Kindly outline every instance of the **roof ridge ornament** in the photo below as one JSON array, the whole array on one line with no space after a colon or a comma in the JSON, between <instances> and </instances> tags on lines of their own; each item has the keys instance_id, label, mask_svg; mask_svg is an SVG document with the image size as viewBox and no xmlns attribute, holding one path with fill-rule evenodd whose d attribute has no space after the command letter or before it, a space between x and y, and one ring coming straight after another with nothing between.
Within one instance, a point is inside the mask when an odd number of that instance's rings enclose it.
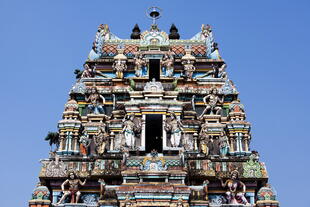
<instances>
[{"instance_id":1,"label":"roof ridge ornament","mask_svg":"<svg viewBox=\"0 0 310 207\"><path fill-rule=\"evenodd\" d=\"M161 16L162 9L158 7L152 6L154 7L149 7L146 12L147 17L151 19L152 19L152 26L155 25L156 25L156 20L160 18Z\"/></svg>"}]
</instances>

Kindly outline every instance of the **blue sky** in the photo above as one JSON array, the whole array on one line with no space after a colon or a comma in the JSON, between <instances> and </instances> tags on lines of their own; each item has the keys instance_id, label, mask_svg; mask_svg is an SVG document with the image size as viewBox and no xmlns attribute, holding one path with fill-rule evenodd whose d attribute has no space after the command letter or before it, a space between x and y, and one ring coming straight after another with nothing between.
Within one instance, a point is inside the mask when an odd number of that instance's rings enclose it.
<instances>
[{"instance_id":1,"label":"blue sky","mask_svg":"<svg viewBox=\"0 0 310 207\"><path fill-rule=\"evenodd\" d=\"M181 38L190 38L200 30L201 24L212 24L216 40L219 44L221 55L227 61L229 77L235 82L240 93L240 97L246 108L247 118L252 124L252 139L251 148L259 151L262 161L266 162L271 184L276 188L282 207L300 206L306 207L307 193L310 184L309 179L310 164L308 151L310 142L307 122L310 114L307 105L309 101L309 67L310 1L262 0L258 1L240 0L219 0L215 1L203 0L188 1L180 0L135 0L131 1L77 0L0 0L0 52L1 68L0 85L2 90L0 106L3 112L0 117L1 141L2 145L0 158L1 168L0 175L2 179L0 191L2 206L27 206L27 202L36 183L40 166L39 159L47 157L49 149L48 143L43 140L48 131L55 131L70 89L75 80L73 70L80 67L86 59L99 24L104 23L109 24L111 31L121 38L128 38L135 23L138 23L142 30L148 29L151 22L145 15L145 11L149 6L156 5L163 9L163 16L158 22L160 29L168 31L172 22L179 28Z\"/></svg>"}]
</instances>

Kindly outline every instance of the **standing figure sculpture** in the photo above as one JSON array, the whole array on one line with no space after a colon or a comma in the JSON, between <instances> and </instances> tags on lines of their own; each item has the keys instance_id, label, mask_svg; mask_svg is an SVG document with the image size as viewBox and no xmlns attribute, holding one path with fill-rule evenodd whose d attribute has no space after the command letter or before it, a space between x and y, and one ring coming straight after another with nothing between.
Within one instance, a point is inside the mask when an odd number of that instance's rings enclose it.
<instances>
[{"instance_id":1,"label":"standing figure sculpture","mask_svg":"<svg viewBox=\"0 0 310 207\"><path fill-rule=\"evenodd\" d=\"M142 54L137 54L134 60L135 66L135 75L138 77L142 77L146 71L145 72L146 64L146 60L144 59Z\"/></svg>"},{"instance_id":2,"label":"standing figure sculpture","mask_svg":"<svg viewBox=\"0 0 310 207\"><path fill-rule=\"evenodd\" d=\"M62 183L61 187L63 194L63 195L57 204L61 204L70 194L71 199L70 203L78 203L81 194L80 189L79 185L80 186L84 186L85 185L87 180L85 178L84 182L81 181L74 172L70 172L67 180L66 180ZM66 192L65 187L67 185L69 185L69 188Z\"/></svg>"},{"instance_id":3,"label":"standing figure sculpture","mask_svg":"<svg viewBox=\"0 0 310 207\"><path fill-rule=\"evenodd\" d=\"M87 156L88 152L88 147L90 146L91 140L89 137L88 133L84 130L82 135L81 135L79 140L80 144L80 152L84 157Z\"/></svg>"},{"instance_id":4,"label":"standing figure sculpture","mask_svg":"<svg viewBox=\"0 0 310 207\"><path fill-rule=\"evenodd\" d=\"M136 127L134 122L135 116L134 114L130 114L128 118L123 120L124 126L122 131L124 135L125 139L125 143L127 147L132 148L134 148L135 144L135 127Z\"/></svg>"},{"instance_id":5,"label":"standing figure sculpture","mask_svg":"<svg viewBox=\"0 0 310 207\"><path fill-rule=\"evenodd\" d=\"M221 134L219 140L220 153L221 157L226 157L226 154L227 156L229 149L229 145L228 138L223 131L222 133L221 131Z\"/></svg>"},{"instance_id":6,"label":"standing figure sculpture","mask_svg":"<svg viewBox=\"0 0 310 207\"><path fill-rule=\"evenodd\" d=\"M210 113L208 114L214 114L219 115L221 114L222 108L220 105L223 104L223 99L224 98L220 99L217 93L217 89L214 87L210 89L210 94L209 94L203 98L203 101L206 106L206 107L200 116L201 117L208 112Z\"/></svg>"},{"instance_id":7,"label":"standing figure sculpture","mask_svg":"<svg viewBox=\"0 0 310 207\"><path fill-rule=\"evenodd\" d=\"M189 60L185 60L187 61L183 61L182 63L184 66L184 77L189 80L193 78L193 73L195 70L196 69L194 65L193 66L193 61Z\"/></svg>"},{"instance_id":8,"label":"standing figure sculpture","mask_svg":"<svg viewBox=\"0 0 310 207\"><path fill-rule=\"evenodd\" d=\"M200 146L200 150L206 155L210 154L209 153L208 142L209 144L209 136L207 132L208 132L208 125L207 120L204 121L206 122L201 125L201 129L199 135Z\"/></svg>"},{"instance_id":9,"label":"standing figure sculpture","mask_svg":"<svg viewBox=\"0 0 310 207\"><path fill-rule=\"evenodd\" d=\"M106 131L106 124L103 124L103 125L99 127L98 131L94 136L94 142L96 146L96 150L99 155L102 155L105 151L109 136L109 135Z\"/></svg>"},{"instance_id":10,"label":"standing figure sculpture","mask_svg":"<svg viewBox=\"0 0 310 207\"><path fill-rule=\"evenodd\" d=\"M117 59L116 59L112 66L113 69L116 73L116 78L121 79L123 79L123 75L124 71L128 70L127 69L126 61L125 60Z\"/></svg>"},{"instance_id":11,"label":"standing figure sculpture","mask_svg":"<svg viewBox=\"0 0 310 207\"><path fill-rule=\"evenodd\" d=\"M104 198L104 196L106 188L106 184L104 180L105 179L100 178L98 181L100 184L100 195L99 200L103 200Z\"/></svg>"},{"instance_id":12,"label":"standing figure sculpture","mask_svg":"<svg viewBox=\"0 0 310 207\"><path fill-rule=\"evenodd\" d=\"M165 120L165 125L164 127L166 131L171 133L170 142L171 140L171 146L174 147L179 147L180 145L181 138L182 134L181 135L182 131L183 124L178 120L176 115L172 112L170 114L170 120L166 121Z\"/></svg>"},{"instance_id":13,"label":"standing figure sculpture","mask_svg":"<svg viewBox=\"0 0 310 207\"><path fill-rule=\"evenodd\" d=\"M224 183L221 177L219 179L223 188L227 189L226 194L226 198L228 202L228 204L248 204L248 202L246 198L245 199L246 186L244 183L239 180L238 181L239 172L236 170L235 170L231 172L231 178L229 179Z\"/></svg>"},{"instance_id":14,"label":"standing figure sculpture","mask_svg":"<svg viewBox=\"0 0 310 207\"><path fill-rule=\"evenodd\" d=\"M173 62L173 57L172 55L168 55L166 53L162 59L161 64L162 62L162 74L167 77L172 77L174 73L174 69L173 65L174 61Z\"/></svg>"},{"instance_id":15,"label":"standing figure sculpture","mask_svg":"<svg viewBox=\"0 0 310 207\"><path fill-rule=\"evenodd\" d=\"M92 87L91 92L89 96L85 98L86 101L92 103L88 105L88 109L90 110L90 113L99 114L104 114L105 112L104 103L105 105L105 99L102 95L101 96L97 90L96 86Z\"/></svg>"}]
</instances>

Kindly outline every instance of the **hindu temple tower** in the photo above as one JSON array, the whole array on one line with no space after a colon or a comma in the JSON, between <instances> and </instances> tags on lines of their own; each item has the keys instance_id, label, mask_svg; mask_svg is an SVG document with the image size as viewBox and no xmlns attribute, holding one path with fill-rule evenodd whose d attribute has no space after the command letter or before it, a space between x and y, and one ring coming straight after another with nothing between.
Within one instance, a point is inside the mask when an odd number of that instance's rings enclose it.
<instances>
[{"instance_id":1,"label":"hindu temple tower","mask_svg":"<svg viewBox=\"0 0 310 207\"><path fill-rule=\"evenodd\" d=\"M173 24L168 33L161 30L156 21L161 16L161 9L153 7L147 12L152 20L149 30L143 31L135 24L129 39L121 39L112 33L108 25L104 24L99 25L90 52L82 70L75 70L76 81L70 91L61 119L58 123L58 132L48 133L47 139L51 145L55 145L55 151L51 151L48 158L41 160L42 165L39 175L39 182L33 193L28 207L48 207L52 206L71 207L115 207L119 206L144 207L200 207L239 206L276 207L280 205L276 198L276 193L268 183L268 175L264 163L260 161L258 152L251 149L251 125L246 119L245 109L238 96L239 93L226 71L227 65L221 56L210 25L203 23L198 33L189 39L181 39L177 27Z\"/></svg>"}]
</instances>

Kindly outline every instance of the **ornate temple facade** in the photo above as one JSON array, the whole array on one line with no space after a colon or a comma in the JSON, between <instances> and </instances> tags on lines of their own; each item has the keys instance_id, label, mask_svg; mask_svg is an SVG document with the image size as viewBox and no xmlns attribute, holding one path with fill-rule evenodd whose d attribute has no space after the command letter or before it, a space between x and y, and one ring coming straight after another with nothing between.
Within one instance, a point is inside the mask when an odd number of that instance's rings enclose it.
<instances>
[{"instance_id":1,"label":"ornate temple facade","mask_svg":"<svg viewBox=\"0 0 310 207\"><path fill-rule=\"evenodd\" d=\"M29 202L29 207L47 207L52 206L75 207L159 206L166 207L249 206L266 207L279 206L275 192L268 182L268 175L264 163L260 161L258 152L250 150L251 134L251 125L246 119L245 109L238 97L238 91L226 72L227 65L221 57L210 26L202 25L200 31L190 39L181 39L177 28L172 24L169 34L160 30L154 20L149 30L142 32L136 24L129 39L121 39L111 33L108 25L99 25L92 48L82 70L75 70L76 81L71 90L61 119L58 123L58 132L49 133L46 139L57 147L48 158L41 160L42 165L39 175L40 181L35 189Z\"/></svg>"}]
</instances>

